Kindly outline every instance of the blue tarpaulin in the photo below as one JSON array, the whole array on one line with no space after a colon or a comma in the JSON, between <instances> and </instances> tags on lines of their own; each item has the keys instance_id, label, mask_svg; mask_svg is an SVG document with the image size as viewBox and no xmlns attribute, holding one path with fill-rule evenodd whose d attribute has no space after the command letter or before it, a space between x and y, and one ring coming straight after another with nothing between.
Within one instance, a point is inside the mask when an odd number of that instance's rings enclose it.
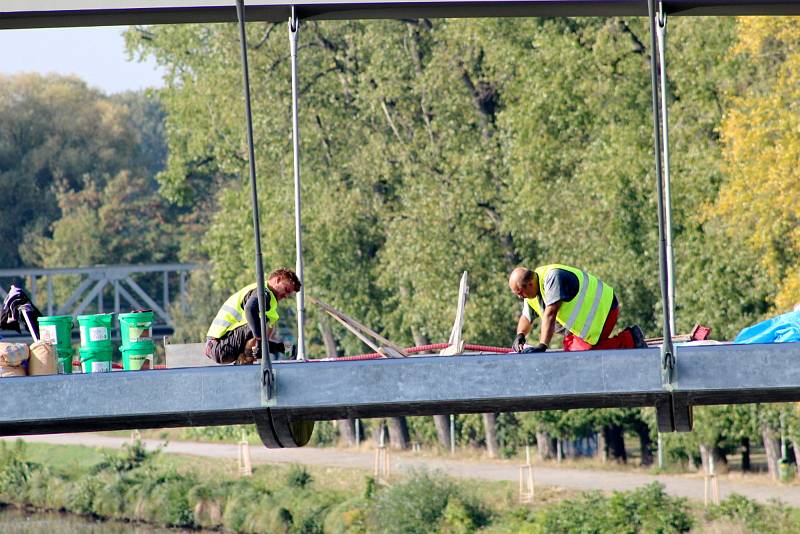
<instances>
[{"instance_id":1,"label":"blue tarpaulin","mask_svg":"<svg viewBox=\"0 0 800 534\"><path fill-rule=\"evenodd\" d=\"M743 329L735 338L734 343L743 344L777 343L794 342L800 342L800 309L792 312L787 313L777 316Z\"/></svg>"}]
</instances>

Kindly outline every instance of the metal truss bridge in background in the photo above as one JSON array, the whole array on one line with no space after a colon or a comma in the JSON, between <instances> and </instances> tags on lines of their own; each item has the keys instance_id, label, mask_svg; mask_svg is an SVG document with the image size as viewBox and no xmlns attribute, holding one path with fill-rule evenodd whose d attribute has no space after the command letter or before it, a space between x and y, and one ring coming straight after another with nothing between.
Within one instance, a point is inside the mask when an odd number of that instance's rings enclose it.
<instances>
[{"instance_id":1,"label":"metal truss bridge in background","mask_svg":"<svg viewBox=\"0 0 800 534\"><path fill-rule=\"evenodd\" d=\"M83 268L36 268L0 269L0 297L5 298L9 286L14 283L23 288L44 315L70 315L74 317L84 314L113 312L118 313L136 309L150 309L154 311L154 334L167 335L174 331L174 324L169 312L171 302L176 302L186 308L186 276L188 272L201 268L201 265L190 263L171 263L166 264L132 265L101 265ZM60 300L57 293L67 295Z\"/></svg>"}]
</instances>

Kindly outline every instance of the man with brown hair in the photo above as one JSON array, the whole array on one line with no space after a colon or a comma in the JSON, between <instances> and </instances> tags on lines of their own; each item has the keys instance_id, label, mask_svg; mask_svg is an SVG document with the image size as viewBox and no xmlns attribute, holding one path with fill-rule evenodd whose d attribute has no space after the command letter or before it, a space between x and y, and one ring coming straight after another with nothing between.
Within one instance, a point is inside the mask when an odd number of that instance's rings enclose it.
<instances>
[{"instance_id":1,"label":"man with brown hair","mask_svg":"<svg viewBox=\"0 0 800 534\"><path fill-rule=\"evenodd\" d=\"M221 307L208 330L204 354L218 364L237 363L251 363L256 358L260 357L261 336L257 284L253 283L241 289L229 297ZM265 315L268 327L267 336L268 341L278 320L277 302L291 296L300 289L301 283L294 271L285 267L274 271L269 275L265 289ZM285 348L282 343L269 341L271 353L284 352Z\"/></svg>"}]
</instances>

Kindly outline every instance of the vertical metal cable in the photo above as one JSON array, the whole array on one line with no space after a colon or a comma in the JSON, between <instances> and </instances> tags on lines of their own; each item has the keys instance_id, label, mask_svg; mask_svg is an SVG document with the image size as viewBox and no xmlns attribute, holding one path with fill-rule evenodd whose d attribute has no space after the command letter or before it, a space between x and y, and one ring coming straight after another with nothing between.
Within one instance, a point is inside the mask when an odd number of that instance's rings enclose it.
<instances>
[{"instance_id":1,"label":"vertical metal cable","mask_svg":"<svg viewBox=\"0 0 800 534\"><path fill-rule=\"evenodd\" d=\"M264 387L266 400L270 400L272 396L273 376L272 364L269 350L265 311L265 284L261 246L258 199L257 192L251 105L245 24L244 0L236 0L236 5L240 38L243 70L243 78L247 132L248 155L255 242L255 252L257 287L261 333L261 361L262 383Z\"/></svg>"},{"instance_id":2,"label":"vertical metal cable","mask_svg":"<svg viewBox=\"0 0 800 534\"><path fill-rule=\"evenodd\" d=\"M669 273L667 267L667 247L665 235L665 216L661 142L660 129L660 118L658 82L659 67L657 59L658 49L656 28L657 24L655 4L656 0L648 0L648 11L650 27L651 57L652 108L654 127L654 147L656 170L656 184L659 234L659 273L663 313L663 342L661 350L662 364L662 380L667 386L672 382L674 369L674 348L672 342L671 316L668 298L668 285Z\"/></svg>"},{"instance_id":3,"label":"vertical metal cable","mask_svg":"<svg viewBox=\"0 0 800 534\"><path fill-rule=\"evenodd\" d=\"M300 170L299 135L298 102L297 75L297 42L299 26L299 21L296 15L294 6L292 6L288 25L289 32L292 84L292 108L293 142L295 210L296 254L296 272L302 284L297 296L297 360L305 360L305 351L304 318L305 314L304 301L304 279L301 219L301 193Z\"/></svg>"},{"instance_id":4,"label":"vertical metal cable","mask_svg":"<svg viewBox=\"0 0 800 534\"><path fill-rule=\"evenodd\" d=\"M670 310L670 325L672 333L676 332L675 317L675 287L674 254L672 239L671 188L669 148L668 93L666 58L666 35L667 15L663 11L663 5L659 1L659 10L657 15L656 28L659 56L660 73L661 121L663 164L665 224L665 233L667 252L667 261L666 265L668 276L667 299Z\"/></svg>"}]
</instances>

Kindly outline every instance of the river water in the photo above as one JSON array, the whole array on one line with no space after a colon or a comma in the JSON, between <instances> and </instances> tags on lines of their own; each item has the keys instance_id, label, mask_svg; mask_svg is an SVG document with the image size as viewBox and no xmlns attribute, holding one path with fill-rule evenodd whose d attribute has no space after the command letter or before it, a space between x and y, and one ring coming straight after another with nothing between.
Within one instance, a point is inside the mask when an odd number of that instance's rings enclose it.
<instances>
[{"instance_id":1,"label":"river water","mask_svg":"<svg viewBox=\"0 0 800 534\"><path fill-rule=\"evenodd\" d=\"M180 529L169 529L139 524L109 521L96 521L78 515L43 512L30 512L10 507L0 507L0 533L5 534L186 534L190 533L197 534L201 531L196 531Z\"/></svg>"}]
</instances>

